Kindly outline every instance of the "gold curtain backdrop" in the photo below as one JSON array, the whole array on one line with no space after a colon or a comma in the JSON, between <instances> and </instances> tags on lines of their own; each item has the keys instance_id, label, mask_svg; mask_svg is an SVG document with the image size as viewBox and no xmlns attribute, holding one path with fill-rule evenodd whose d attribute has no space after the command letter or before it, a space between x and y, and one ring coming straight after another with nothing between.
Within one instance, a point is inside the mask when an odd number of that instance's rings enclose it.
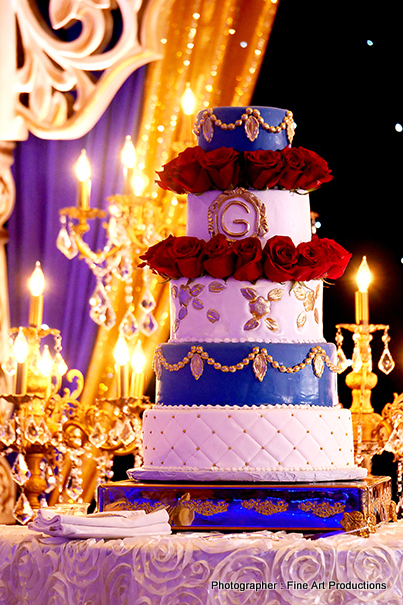
<instances>
[{"instance_id":1,"label":"gold curtain backdrop","mask_svg":"<svg viewBox=\"0 0 403 605\"><path fill-rule=\"evenodd\" d=\"M155 171L188 145L197 145L194 136L190 139L190 117L188 124L180 106L181 95L189 85L196 99L195 113L206 107L233 105L244 106L250 103L277 9L277 2L273 0L174 0L163 5L156 16L160 23L166 23L166 30L161 41L162 58L148 66L144 93L142 118L136 144L137 164L147 183L143 195L148 197L157 232L164 238L170 233L180 235L185 233L185 196L176 196L159 188L155 183ZM114 304L117 317L115 327L110 330L100 328L87 375L82 400L88 403L98 396L106 397L113 392L113 378L114 370L113 351L118 335L118 326L127 307L125 289L116 282L113 287ZM141 337L146 359L146 386L152 375L151 362L156 345L167 340L169 333L169 313L168 288L158 276L152 276L151 290L157 304L154 314L160 328L150 337ZM136 311L144 287L142 270L136 270L133 279L133 306Z\"/></svg>"}]
</instances>

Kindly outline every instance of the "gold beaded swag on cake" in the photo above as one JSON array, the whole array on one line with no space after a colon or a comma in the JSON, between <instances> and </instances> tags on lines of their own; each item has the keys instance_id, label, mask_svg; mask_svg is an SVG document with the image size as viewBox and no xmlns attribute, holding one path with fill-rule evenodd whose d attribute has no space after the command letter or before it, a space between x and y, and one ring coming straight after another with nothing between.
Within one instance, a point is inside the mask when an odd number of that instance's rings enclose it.
<instances>
[{"instance_id":1,"label":"gold beaded swag on cake","mask_svg":"<svg viewBox=\"0 0 403 605\"><path fill-rule=\"evenodd\" d=\"M202 346L192 346L186 356L181 360L173 364L169 363L165 358L162 351L161 344L156 349L153 361L153 368L156 375L157 379L161 379L162 367L171 372L182 370L190 362L190 368L193 376L197 380L202 376L205 362L216 370L225 373L234 373L243 369L251 362L254 373L257 379L262 382L266 374L269 365L283 373L296 373L312 364L314 373L319 379L322 375L326 365L331 372L340 373L345 369L338 365L333 364L323 348L319 346L312 347L304 360L293 366L286 366L275 360L268 353L265 348L254 347L249 355L236 364L232 365L225 365L218 362L205 351Z\"/></svg>"},{"instance_id":2,"label":"gold beaded swag on cake","mask_svg":"<svg viewBox=\"0 0 403 605\"><path fill-rule=\"evenodd\" d=\"M286 115L280 124L276 126L270 125L265 122L260 113L259 109L248 107L238 120L228 124L221 121L214 113L212 108L206 109L202 114L200 120L196 123L193 132L197 137L202 133L207 142L211 142L214 135L214 128L216 127L222 130L233 130L238 127L244 127L246 136L252 143L258 136L261 129L269 133L278 133L286 129L287 138L291 145L295 132L295 125L292 111L286 111Z\"/></svg>"}]
</instances>

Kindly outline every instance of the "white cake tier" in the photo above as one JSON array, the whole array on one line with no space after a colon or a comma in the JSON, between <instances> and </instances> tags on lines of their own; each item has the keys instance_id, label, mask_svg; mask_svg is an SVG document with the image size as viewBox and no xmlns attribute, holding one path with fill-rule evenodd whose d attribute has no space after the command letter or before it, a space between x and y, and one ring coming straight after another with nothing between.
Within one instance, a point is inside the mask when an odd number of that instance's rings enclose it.
<instances>
[{"instance_id":1,"label":"white cake tier","mask_svg":"<svg viewBox=\"0 0 403 605\"><path fill-rule=\"evenodd\" d=\"M308 281L304 284L295 284L291 282L279 284L261 278L254 284L229 278L226 281L205 276L191 281L185 278L170 281L171 342L197 341L202 342L239 342L256 341L269 343L316 342L324 342L322 317L323 301L323 285L321 280Z\"/></svg>"},{"instance_id":2,"label":"white cake tier","mask_svg":"<svg viewBox=\"0 0 403 605\"><path fill-rule=\"evenodd\" d=\"M247 190L242 188L224 192L215 190L198 195L189 194L187 198L187 235L209 240L212 236L222 232L230 241L255 236L260 238L263 247L268 239L276 235L289 236L293 241L295 246L302 242L307 242L311 240L311 227L309 195L280 190Z\"/></svg>"},{"instance_id":3,"label":"white cake tier","mask_svg":"<svg viewBox=\"0 0 403 605\"><path fill-rule=\"evenodd\" d=\"M145 412L143 420L144 450L144 470L159 470L183 472L223 471L228 472L245 471L263 476L278 471L282 473L305 471L311 472L344 469L355 469L351 414L349 410L337 407L325 408L318 406L267 406L245 407L227 406L223 407L203 406L157 406Z\"/></svg>"}]
</instances>

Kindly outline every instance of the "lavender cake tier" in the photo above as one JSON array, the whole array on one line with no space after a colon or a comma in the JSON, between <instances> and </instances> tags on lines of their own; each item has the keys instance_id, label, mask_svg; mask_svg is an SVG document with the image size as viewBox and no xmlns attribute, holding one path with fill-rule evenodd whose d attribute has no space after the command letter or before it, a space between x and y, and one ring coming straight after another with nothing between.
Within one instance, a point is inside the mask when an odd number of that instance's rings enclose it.
<instances>
[{"instance_id":1,"label":"lavender cake tier","mask_svg":"<svg viewBox=\"0 0 403 605\"><path fill-rule=\"evenodd\" d=\"M255 284L230 278L223 280L205 276L194 280L182 278L170 282L171 334L170 342L252 342L271 343L324 342L322 315L323 284L320 279L296 284L291 282L277 283L264 279L258 279Z\"/></svg>"},{"instance_id":2,"label":"lavender cake tier","mask_svg":"<svg viewBox=\"0 0 403 605\"><path fill-rule=\"evenodd\" d=\"M252 236L259 237L263 247L268 239L277 235L291 237L295 246L311 239L310 203L308 194L301 194L275 189L261 191L238 188L230 191L222 191L212 190L199 195L189 194L187 198L187 235L196 237L208 241L214 234L223 233L230 241Z\"/></svg>"},{"instance_id":3,"label":"lavender cake tier","mask_svg":"<svg viewBox=\"0 0 403 605\"><path fill-rule=\"evenodd\" d=\"M144 469L184 472L195 471L246 471L263 473L293 471L321 471L332 470L336 479L337 472L355 468L351 414L349 410L338 408L324 408L313 406L257 406L251 407L227 406L222 408L200 406L156 407L144 413L144 434L146 438L144 453Z\"/></svg>"},{"instance_id":4,"label":"lavender cake tier","mask_svg":"<svg viewBox=\"0 0 403 605\"><path fill-rule=\"evenodd\" d=\"M157 376L156 399L157 404L176 406L184 405L219 406L293 405L312 405L324 407L331 407L337 405L336 375L332 369L336 354L334 344L321 344L317 346L305 344L273 344L251 343L209 343L202 346L198 343L164 344L158 347L154 359L154 367Z\"/></svg>"},{"instance_id":5,"label":"lavender cake tier","mask_svg":"<svg viewBox=\"0 0 403 605\"><path fill-rule=\"evenodd\" d=\"M268 149L273 150L282 149L291 144L294 133L294 122L292 114L289 110L270 107L220 107L201 111L198 115L194 131L198 138L198 145L207 151L224 147L230 147L238 151L251 151L261 149Z\"/></svg>"}]
</instances>

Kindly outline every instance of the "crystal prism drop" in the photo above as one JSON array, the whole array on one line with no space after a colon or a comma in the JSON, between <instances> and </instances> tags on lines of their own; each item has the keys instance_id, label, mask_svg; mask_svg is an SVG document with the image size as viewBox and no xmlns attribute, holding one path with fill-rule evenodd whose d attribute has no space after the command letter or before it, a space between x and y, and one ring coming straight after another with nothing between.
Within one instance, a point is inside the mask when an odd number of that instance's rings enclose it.
<instances>
[{"instance_id":1,"label":"crystal prism drop","mask_svg":"<svg viewBox=\"0 0 403 605\"><path fill-rule=\"evenodd\" d=\"M17 363L15 358L13 354L10 354L6 362L3 364L1 366L4 372L10 376L12 376L15 374L16 370Z\"/></svg>"},{"instance_id":2,"label":"crystal prism drop","mask_svg":"<svg viewBox=\"0 0 403 605\"><path fill-rule=\"evenodd\" d=\"M135 438L135 432L134 432L130 423L129 420L126 420L121 431L120 437L123 444L126 446L133 442Z\"/></svg>"},{"instance_id":3,"label":"crystal prism drop","mask_svg":"<svg viewBox=\"0 0 403 605\"><path fill-rule=\"evenodd\" d=\"M145 314L140 322L140 330L144 335L149 336L153 334L158 328L158 324L154 317L152 313L147 313L149 314Z\"/></svg>"},{"instance_id":4,"label":"crystal prism drop","mask_svg":"<svg viewBox=\"0 0 403 605\"><path fill-rule=\"evenodd\" d=\"M0 426L0 441L7 447L11 445L15 442L16 436L15 430L14 428L13 421L9 421L4 424Z\"/></svg>"},{"instance_id":5,"label":"crystal prism drop","mask_svg":"<svg viewBox=\"0 0 403 605\"><path fill-rule=\"evenodd\" d=\"M77 256L78 252L78 248L74 238L71 238L65 226L62 226L60 230L56 241L56 245L59 250L70 260Z\"/></svg>"},{"instance_id":6,"label":"crystal prism drop","mask_svg":"<svg viewBox=\"0 0 403 605\"><path fill-rule=\"evenodd\" d=\"M27 421L25 431L24 430L25 437L29 442L34 443L38 441L38 427L33 417L32 416L27 419Z\"/></svg>"},{"instance_id":7,"label":"crystal prism drop","mask_svg":"<svg viewBox=\"0 0 403 605\"><path fill-rule=\"evenodd\" d=\"M121 439L121 435L123 427L123 423L118 419L115 424L115 425L109 432L109 443L113 446L117 446L119 443Z\"/></svg>"},{"instance_id":8,"label":"crystal prism drop","mask_svg":"<svg viewBox=\"0 0 403 605\"><path fill-rule=\"evenodd\" d=\"M13 510L13 515L16 520L23 525L24 525L33 519L34 513L28 500L24 493L21 494L17 501Z\"/></svg>"},{"instance_id":9,"label":"crystal prism drop","mask_svg":"<svg viewBox=\"0 0 403 605\"><path fill-rule=\"evenodd\" d=\"M94 427L90 435L89 436L89 440L92 444L93 445L98 448L102 446L106 441L107 439L107 435L100 424L100 423L97 422Z\"/></svg>"},{"instance_id":10,"label":"crystal prism drop","mask_svg":"<svg viewBox=\"0 0 403 605\"><path fill-rule=\"evenodd\" d=\"M395 363L392 357L388 348L385 348L383 352L379 361L378 366L381 371L387 375L394 369L395 365Z\"/></svg>"},{"instance_id":11,"label":"crystal prism drop","mask_svg":"<svg viewBox=\"0 0 403 605\"><path fill-rule=\"evenodd\" d=\"M73 476L74 477L71 477L67 487L66 490L68 497L74 501L76 501L81 497L82 493L82 487L79 482L77 478Z\"/></svg>"},{"instance_id":12,"label":"crystal prism drop","mask_svg":"<svg viewBox=\"0 0 403 605\"><path fill-rule=\"evenodd\" d=\"M130 340L136 335L137 335L139 331L139 327L136 319L134 315L129 308L123 318L119 328L119 332L123 333L126 338Z\"/></svg>"},{"instance_id":13,"label":"crystal prism drop","mask_svg":"<svg viewBox=\"0 0 403 605\"><path fill-rule=\"evenodd\" d=\"M15 461L11 470L11 474L14 480L18 485L23 486L27 482L31 475L23 454L19 453Z\"/></svg>"},{"instance_id":14,"label":"crystal prism drop","mask_svg":"<svg viewBox=\"0 0 403 605\"><path fill-rule=\"evenodd\" d=\"M337 350L337 362L343 372L347 367L348 365L348 362L345 354L342 348L340 346Z\"/></svg>"},{"instance_id":15,"label":"crystal prism drop","mask_svg":"<svg viewBox=\"0 0 403 605\"><path fill-rule=\"evenodd\" d=\"M52 436L47 426L47 425L43 418L37 428L37 440L39 443L43 445L51 441Z\"/></svg>"},{"instance_id":16,"label":"crystal prism drop","mask_svg":"<svg viewBox=\"0 0 403 605\"><path fill-rule=\"evenodd\" d=\"M146 290L144 293L142 298L139 303L140 308L141 308L145 313L150 312L156 307L156 303L154 298L150 291Z\"/></svg>"}]
</instances>

